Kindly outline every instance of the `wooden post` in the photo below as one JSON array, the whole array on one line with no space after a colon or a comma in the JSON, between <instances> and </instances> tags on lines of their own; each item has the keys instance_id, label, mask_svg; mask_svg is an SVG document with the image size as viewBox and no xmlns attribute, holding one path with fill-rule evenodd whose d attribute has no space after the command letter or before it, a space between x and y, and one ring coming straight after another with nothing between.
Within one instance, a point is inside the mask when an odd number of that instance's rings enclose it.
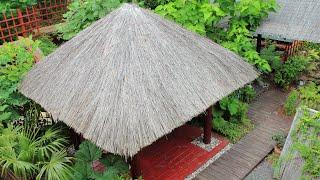
<instances>
[{"instance_id":1,"label":"wooden post","mask_svg":"<svg viewBox=\"0 0 320 180\"><path fill-rule=\"evenodd\" d=\"M23 20L23 16L21 10L19 9L17 9L18 18L19 22L19 26L21 27L21 31L23 36L26 37L26 31L25 24Z\"/></svg>"},{"instance_id":2,"label":"wooden post","mask_svg":"<svg viewBox=\"0 0 320 180\"><path fill-rule=\"evenodd\" d=\"M138 159L137 154L135 155L129 160L130 164L130 172L132 179L138 178L138 177L142 175L141 170L140 168Z\"/></svg>"},{"instance_id":3,"label":"wooden post","mask_svg":"<svg viewBox=\"0 0 320 180\"><path fill-rule=\"evenodd\" d=\"M256 50L259 54L261 51L261 47L262 35L260 34L257 35L257 41Z\"/></svg>"},{"instance_id":4,"label":"wooden post","mask_svg":"<svg viewBox=\"0 0 320 180\"><path fill-rule=\"evenodd\" d=\"M211 137L212 121L212 107L210 107L206 110L206 114L204 118L204 142L205 144L209 144L211 141Z\"/></svg>"}]
</instances>

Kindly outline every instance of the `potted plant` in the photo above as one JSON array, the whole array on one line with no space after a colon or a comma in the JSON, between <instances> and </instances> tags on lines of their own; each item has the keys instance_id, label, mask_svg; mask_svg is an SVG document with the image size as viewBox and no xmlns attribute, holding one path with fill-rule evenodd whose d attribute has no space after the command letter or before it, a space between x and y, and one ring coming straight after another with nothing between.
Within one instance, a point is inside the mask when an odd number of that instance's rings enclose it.
<instances>
[{"instance_id":1,"label":"potted plant","mask_svg":"<svg viewBox=\"0 0 320 180\"><path fill-rule=\"evenodd\" d=\"M281 131L282 132L279 132L273 135L272 138L276 143L275 147L274 148L274 152L279 155L280 155L286 140L286 135L285 133Z\"/></svg>"}]
</instances>

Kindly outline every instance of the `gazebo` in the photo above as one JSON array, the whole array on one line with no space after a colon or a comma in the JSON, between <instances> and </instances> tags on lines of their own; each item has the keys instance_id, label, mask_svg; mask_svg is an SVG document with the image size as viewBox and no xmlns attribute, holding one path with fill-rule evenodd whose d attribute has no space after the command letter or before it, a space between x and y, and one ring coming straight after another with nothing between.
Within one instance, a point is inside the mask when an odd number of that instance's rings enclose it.
<instances>
[{"instance_id":1,"label":"gazebo","mask_svg":"<svg viewBox=\"0 0 320 180\"><path fill-rule=\"evenodd\" d=\"M257 78L258 74L253 67L237 55L204 37L189 31L174 23L148 10L143 9L131 4L123 4L120 8L94 23L69 41L60 46L57 50L35 65L25 77L20 88L21 92L38 103L50 113L55 120L63 122L106 151L134 159L135 154L144 148L200 114L206 111L205 141L209 143L211 135L211 106L224 97Z\"/></svg>"},{"instance_id":2,"label":"gazebo","mask_svg":"<svg viewBox=\"0 0 320 180\"><path fill-rule=\"evenodd\" d=\"M320 0L276 0L280 7L278 11L270 14L268 18L264 21L258 29L257 28L256 34L261 34L263 37L285 41L299 40L304 41L308 41L318 43L320 43L320 6Z\"/></svg>"},{"instance_id":3,"label":"gazebo","mask_svg":"<svg viewBox=\"0 0 320 180\"><path fill-rule=\"evenodd\" d=\"M266 38L286 42L303 41L307 41L316 43L320 43L320 0L277 0L277 2L280 7L276 12L271 13L267 19L263 21L261 25L257 29L256 34L258 38L257 43L257 50L260 51L261 43L261 38ZM296 47L293 44L292 48Z\"/></svg>"}]
</instances>

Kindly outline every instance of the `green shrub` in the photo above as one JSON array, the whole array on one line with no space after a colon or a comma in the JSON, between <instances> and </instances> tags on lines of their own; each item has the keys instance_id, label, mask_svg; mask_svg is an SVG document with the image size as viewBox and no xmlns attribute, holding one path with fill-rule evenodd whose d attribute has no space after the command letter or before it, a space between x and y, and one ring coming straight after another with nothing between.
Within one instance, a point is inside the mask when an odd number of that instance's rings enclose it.
<instances>
[{"instance_id":1,"label":"green shrub","mask_svg":"<svg viewBox=\"0 0 320 180\"><path fill-rule=\"evenodd\" d=\"M300 56L293 56L288 59L281 67L277 72L276 70L274 81L279 85L282 87L286 88L301 75L302 72L307 68L310 61L311 60L307 57L299 55Z\"/></svg>"},{"instance_id":2,"label":"green shrub","mask_svg":"<svg viewBox=\"0 0 320 180\"><path fill-rule=\"evenodd\" d=\"M272 69L272 70L277 71L281 68L282 64L280 56L280 53L276 51L276 46L273 44L269 45L268 43L266 47L262 49L260 54L263 59L267 60L270 65Z\"/></svg>"},{"instance_id":3,"label":"green shrub","mask_svg":"<svg viewBox=\"0 0 320 180\"><path fill-rule=\"evenodd\" d=\"M234 142L238 140L242 137L249 131L253 128L253 124L252 124L247 115L248 108L248 104L243 102L239 99L238 92L236 92L226 97L219 101L219 103L215 105L214 110L213 125L213 129L220 133L224 135L230 140Z\"/></svg>"},{"instance_id":4,"label":"green shrub","mask_svg":"<svg viewBox=\"0 0 320 180\"><path fill-rule=\"evenodd\" d=\"M87 141L82 142L78 150L75 155L76 161L75 166L74 164L75 174L74 172L75 179L80 180L84 180L91 179L89 180L102 179L125 179L121 176L128 173L128 166L122 158L118 156L111 154L109 154L105 156L102 155L102 150L95 145L89 141L85 140ZM92 162L96 160L100 161L106 166L106 170L102 173L101 174L92 170Z\"/></svg>"},{"instance_id":5,"label":"green shrub","mask_svg":"<svg viewBox=\"0 0 320 180\"><path fill-rule=\"evenodd\" d=\"M13 43L5 43L0 49L0 121L10 121L15 119L19 119L24 113L25 110L24 107L29 101L25 96L18 92L18 87L21 80L24 74L30 70L35 60L33 55L39 45L38 41L35 42L28 38L23 38Z\"/></svg>"},{"instance_id":6,"label":"green shrub","mask_svg":"<svg viewBox=\"0 0 320 180\"><path fill-rule=\"evenodd\" d=\"M252 85L248 85L234 92L235 96L241 101L247 103L249 103L253 101L256 97L256 92L254 88L253 89Z\"/></svg>"},{"instance_id":7,"label":"green shrub","mask_svg":"<svg viewBox=\"0 0 320 180\"><path fill-rule=\"evenodd\" d=\"M58 46L52 42L52 39L48 36L43 36L39 38L38 39L39 43L39 47L44 55L46 56L53 52Z\"/></svg>"},{"instance_id":8,"label":"green shrub","mask_svg":"<svg viewBox=\"0 0 320 180\"><path fill-rule=\"evenodd\" d=\"M287 98L285 103L284 106L285 113L290 116L294 114L296 111L297 105L298 107L299 94L297 90L292 90L294 91L291 91Z\"/></svg>"},{"instance_id":9,"label":"green shrub","mask_svg":"<svg viewBox=\"0 0 320 180\"><path fill-rule=\"evenodd\" d=\"M68 40L75 36L76 34L92 24L92 23L101 18L116 8L120 5L120 0L74 0L68 7L68 12L63 15L64 17L65 24L58 26L58 29L61 34L62 32L62 38L66 40Z\"/></svg>"},{"instance_id":10,"label":"green shrub","mask_svg":"<svg viewBox=\"0 0 320 180\"><path fill-rule=\"evenodd\" d=\"M223 17L226 15L224 11L221 10L219 4L213 3L208 2L210 1L203 0L199 1L195 0L177 0L164 5L159 5L155 10L155 12L182 25L188 29L192 31L196 32L202 35L206 35L206 30L212 28L214 24L218 23L221 19Z\"/></svg>"},{"instance_id":11,"label":"green shrub","mask_svg":"<svg viewBox=\"0 0 320 180\"><path fill-rule=\"evenodd\" d=\"M155 10L155 12L182 25L188 29L202 35L206 35L218 43L245 58L250 63L254 65L262 72L270 72L271 70L270 66L266 60L262 59L256 51L255 46L252 41L252 36L250 32L258 26L260 21L267 16L268 12L272 11L276 8L275 0L253 0L235 1L231 0L225 1L219 0L214 3L209 2L209 0L176 0L164 5L159 5ZM224 28L218 27L219 22L228 17L229 20L228 27Z\"/></svg>"}]
</instances>

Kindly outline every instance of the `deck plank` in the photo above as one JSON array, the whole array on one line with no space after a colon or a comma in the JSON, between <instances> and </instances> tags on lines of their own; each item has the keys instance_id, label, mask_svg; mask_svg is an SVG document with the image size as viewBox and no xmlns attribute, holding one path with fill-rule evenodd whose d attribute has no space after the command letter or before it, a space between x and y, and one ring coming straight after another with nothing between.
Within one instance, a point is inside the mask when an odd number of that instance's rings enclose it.
<instances>
[{"instance_id":1,"label":"deck plank","mask_svg":"<svg viewBox=\"0 0 320 180\"><path fill-rule=\"evenodd\" d=\"M288 130L290 127L291 121L284 119L276 112L284 101L287 94L277 89L272 89L259 96L250 106L248 113L249 116L255 124L255 129L243 138L230 149L227 153L223 155L199 174L197 175L196 180L215 180L226 179L230 180L237 179L243 179L260 161L264 159L267 154L272 150L274 143L271 138L274 133L280 130Z\"/></svg>"}]
</instances>

